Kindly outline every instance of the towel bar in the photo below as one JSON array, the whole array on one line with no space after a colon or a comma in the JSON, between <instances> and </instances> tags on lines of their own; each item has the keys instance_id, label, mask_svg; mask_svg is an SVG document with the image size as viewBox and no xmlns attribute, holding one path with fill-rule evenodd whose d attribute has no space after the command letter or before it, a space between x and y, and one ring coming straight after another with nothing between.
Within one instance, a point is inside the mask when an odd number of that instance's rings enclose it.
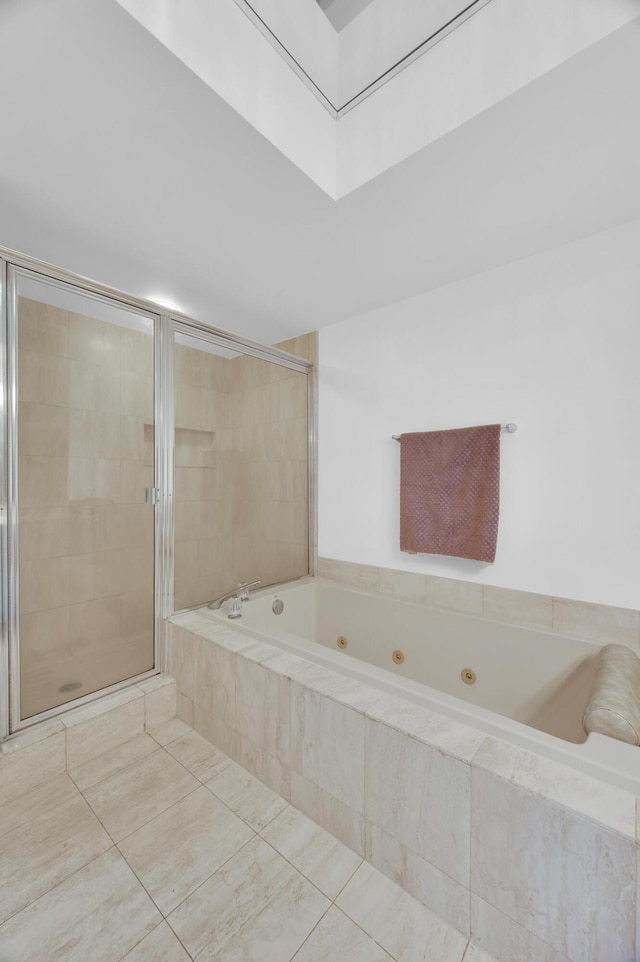
<instances>
[{"instance_id":1,"label":"towel bar","mask_svg":"<svg viewBox=\"0 0 640 962\"><path fill-rule=\"evenodd\" d=\"M517 424L513 423L507 423L501 426L503 433L515 433L518 429ZM400 441L402 435L391 435L393 440Z\"/></svg>"}]
</instances>

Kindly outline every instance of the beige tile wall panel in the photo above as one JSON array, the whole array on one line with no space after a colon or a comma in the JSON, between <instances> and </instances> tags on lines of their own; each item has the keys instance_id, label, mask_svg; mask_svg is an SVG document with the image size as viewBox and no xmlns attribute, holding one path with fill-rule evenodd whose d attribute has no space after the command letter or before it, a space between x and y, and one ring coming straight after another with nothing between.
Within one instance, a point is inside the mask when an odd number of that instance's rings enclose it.
<instances>
[{"instance_id":1,"label":"beige tile wall panel","mask_svg":"<svg viewBox=\"0 0 640 962\"><path fill-rule=\"evenodd\" d=\"M21 298L18 319L20 573L21 689L22 714L24 718L153 667L153 509L144 503L144 487L153 483L153 339L146 334Z\"/></svg>"},{"instance_id":2,"label":"beige tile wall panel","mask_svg":"<svg viewBox=\"0 0 640 962\"><path fill-rule=\"evenodd\" d=\"M300 576L308 571L307 473L307 376L249 356L228 359L176 345L176 517L175 604L177 608L205 603L240 580L261 580L266 584ZM308 336L283 349L300 349L302 357L314 355L315 336Z\"/></svg>"}]
</instances>

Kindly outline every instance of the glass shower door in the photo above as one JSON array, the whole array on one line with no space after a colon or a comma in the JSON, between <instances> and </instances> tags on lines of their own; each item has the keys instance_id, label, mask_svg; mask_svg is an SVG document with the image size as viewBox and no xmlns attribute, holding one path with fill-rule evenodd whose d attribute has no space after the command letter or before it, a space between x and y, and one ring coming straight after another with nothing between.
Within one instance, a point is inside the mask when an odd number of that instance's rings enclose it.
<instances>
[{"instance_id":1,"label":"glass shower door","mask_svg":"<svg viewBox=\"0 0 640 962\"><path fill-rule=\"evenodd\" d=\"M154 401L154 317L21 269L12 269L9 278L9 523L11 703L12 729L67 703L154 670L154 498L145 491L155 486Z\"/></svg>"}]
</instances>

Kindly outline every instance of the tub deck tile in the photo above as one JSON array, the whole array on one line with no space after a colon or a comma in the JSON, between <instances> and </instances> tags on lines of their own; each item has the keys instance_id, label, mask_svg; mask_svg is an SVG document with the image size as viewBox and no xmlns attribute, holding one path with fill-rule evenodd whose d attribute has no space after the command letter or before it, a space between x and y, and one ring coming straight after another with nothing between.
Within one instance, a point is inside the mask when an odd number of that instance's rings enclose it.
<instances>
[{"instance_id":1,"label":"tub deck tile","mask_svg":"<svg viewBox=\"0 0 640 962\"><path fill-rule=\"evenodd\" d=\"M632 840L636 838L636 797L630 793L549 759L493 738L487 737L473 760L473 767L489 772L575 812Z\"/></svg>"}]
</instances>

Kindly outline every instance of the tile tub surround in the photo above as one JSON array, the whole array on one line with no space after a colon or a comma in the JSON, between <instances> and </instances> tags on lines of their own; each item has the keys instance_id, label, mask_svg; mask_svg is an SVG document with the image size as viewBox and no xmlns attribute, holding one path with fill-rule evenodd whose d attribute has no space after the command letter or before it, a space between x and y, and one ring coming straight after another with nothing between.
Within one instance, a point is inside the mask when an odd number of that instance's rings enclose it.
<instances>
[{"instance_id":1,"label":"tile tub surround","mask_svg":"<svg viewBox=\"0 0 640 962\"><path fill-rule=\"evenodd\" d=\"M258 962L324 962L329 958L361 962L494 962L487 954L356 854L175 717L131 738L70 772L54 776L44 773L41 780L4 807L0 838L0 957L7 962L41 962L43 958L77 962L196 962L244 960Z\"/></svg>"},{"instance_id":2,"label":"tile tub surround","mask_svg":"<svg viewBox=\"0 0 640 962\"><path fill-rule=\"evenodd\" d=\"M612 643L624 644L640 652L640 611L491 586L482 584L319 557L317 569L318 577L368 591L463 612L518 626L540 628L544 630L603 644Z\"/></svg>"},{"instance_id":3,"label":"tile tub surround","mask_svg":"<svg viewBox=\"0 0 640 962\"><path fill-rule=\"evenodd\" d=\"M635 957L637 882L636 797L632 794L430 712L424 708L341 675L213 621L196 611L176 616L169 627L170 668L177 678L179 709L210 742L221 747L278 794L324 828L467 938L475 940L474 953L481 959L483 949L502 962L538 958L561 962L624 962ZM222 690L204 705L196 689L193 665L208 662L201 652L213 646L228 655L224 681L210 680ZM230 711L230 676L235 684L235 714ZM393 956L393 940L382 947Z\"/></svg>"}]
</instances>

